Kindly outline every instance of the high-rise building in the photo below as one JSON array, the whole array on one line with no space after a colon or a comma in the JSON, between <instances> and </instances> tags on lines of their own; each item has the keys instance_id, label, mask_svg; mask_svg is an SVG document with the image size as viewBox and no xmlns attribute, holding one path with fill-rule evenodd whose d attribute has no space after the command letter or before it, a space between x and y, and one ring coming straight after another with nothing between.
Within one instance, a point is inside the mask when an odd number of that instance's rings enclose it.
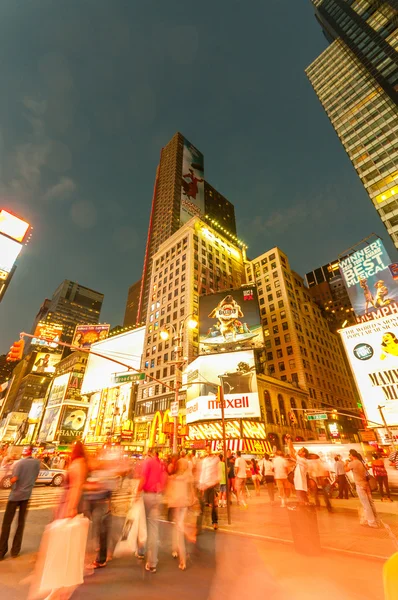
<instances>
[{"instance_id":1,"label":"high-rise building","mask_svg":"<svg viewBox=\"0 0 398 600\"><path fill-rule=\"evenodd\" d=\"M278 248L274 248L246 264L246 276L248 283L252 282L257 284L260 310L264 331L268 374L285 381L294 383L309 393L313 408L336 409L356 409L357 395L356 389L349 375L342 353L338 336L330 331L327 319L323 317L321 309L312 298L301 277L290 268L288 257Z\"/></svg>"},{"instance_id":2,"label":"high-rise building","mask_svg":"<svg viewBox=\"0 0 398 600\"><path fill-rule=\"evenodd\" d=\"M341 328L356 323L355 314L348 295L346 287L339 268L339 262L336 260L312 271L306 274L305 279L306 285L309 289L311 295L316 302L324 311L324 315L329 321L332 331L336 331Z\"/></svg>"},{"instance_id":3,"label":"high-rise building","mask_svg":"<svg viewBox=\"0 0 398 600\"><path fill-rule=\"evenodd\" d=\"M396 0L313 0L316 17L331 45L306 69L307 75L365 188L394 243L398 247L398 42L398 8Z\"/></svg>"},{"instance_id":4,"label":"high-rise building","mask_svg":"<svg viewBox=\"0 0 398 600\"><path fill-rule=\"evenodd\" d=\"M173 338L179 334L181 324L192 315L198 316L199 296L217 291L240 287L244 280L245 248L233 243L228 235L220 233L198 217L194 217L165 241L154 255L149 290L150 294L146 321L147 325L143 355L143 370L174 389L177 375L174 352ZM140 389L136 410L135 440L140 442L147 437L147 423L153 420L155 412L167 410L174 397L173 393L164 386L148 380ZM182 339L182 355L188 363L198 355L199 349L198 330L184 327ZM165 327L170 332L170 339L163 341L160 336L160 330Z\"/></svg>"},{"instance_id":5,"label":"high-rise building","mask_svg":"<svg viewBox=\"0 0 398 600\"><path fill-rule=\"evenodd\" d=\"M152 259L162 244L193 216L199 216L203 218L207 215L233 237L236 233L234 206L204 180L204 155L188 142L178 131L162 150L156 174L144 261L137 320L141 321L145 319L149 302L149 289L152 271Z\"/></svg>"},{"instance_id":6,"label":"high-rise building","mask_svg":"<svg viewBox=\"0 0 398 600\"><path fill-rule=\"evenodd\" d=\"M128 291L125 313L123 324L124 327L129 326L134 326L137 322L138 311L138 307L141 285L141 280L140 280L131 285Z\"/></svg>"},{"instance_id":7,"label":"high-rise building","mask_svg":"<svg viewBox=\"0 0 398 600\"><path fill-rule=\"evenodd\" d=\"M46 299L35 319L32 331L33 334L39 322L62 325L62 341L71 344L76 325L81 324L98 324L104 295L74 282L65 279L56 290L50 300Z\"/></svg>"}]
</instances>

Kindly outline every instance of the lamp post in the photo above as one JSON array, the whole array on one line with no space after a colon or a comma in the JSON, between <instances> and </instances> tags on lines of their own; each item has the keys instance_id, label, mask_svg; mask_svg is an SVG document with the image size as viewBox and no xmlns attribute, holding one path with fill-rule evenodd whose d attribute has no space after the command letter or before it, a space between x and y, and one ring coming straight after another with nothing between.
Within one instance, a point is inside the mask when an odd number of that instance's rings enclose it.
<instances>
[{"instance_id":1,"label":"lamp post","mask_svg":"<svg viewBox=\"0 0 398 600\"><path fill-rule=\"evenodd\" d=\"M176 365L175 396L175 401L179 406L179 393L181 385L180 379L178 371L184 362L184 358L181 353L183 349L181 344L184 327L186 324L189 329L196 329L198 322L194 314L189 314L182 320L177 335L177 331L173 324L168 324L161 329L160 334L161 339L165 341L169 339L170 335L167 329L171 328L174 335L175 347L174 349L176 361L170 361ZM177 440L178 415L173 417L173 454L177 454Z\"/></svg>"}]
</instances>

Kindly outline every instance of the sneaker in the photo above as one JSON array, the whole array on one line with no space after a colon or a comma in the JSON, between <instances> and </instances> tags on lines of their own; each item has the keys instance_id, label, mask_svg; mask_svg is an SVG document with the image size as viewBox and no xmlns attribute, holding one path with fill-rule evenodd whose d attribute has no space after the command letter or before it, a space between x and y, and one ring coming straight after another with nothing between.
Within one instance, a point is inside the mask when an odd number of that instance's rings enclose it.
<instances>
[{"instance_id":1,"label":"sneaker","mask_svg":"<svg viewBox=\"0 0 398 600\"><path fill-rule=\"evenodd\" d=\"M97 561L93 561L92 566L92 568L96 569L100 568L104 568L106 565L107 564L105 560L105 562L101 563Z\"/></svg>"},{"instance_id":2,"label":"sneaker","mask_svg":"<svg viewBox=\"0 0 398 600\"><path fill-rule=\"evenodd\" d=\"M152 567L148 564L150 563L146 563L145 568L145 570L152 573L156 573L156 567Z\"/></svg>"}]
</instances>

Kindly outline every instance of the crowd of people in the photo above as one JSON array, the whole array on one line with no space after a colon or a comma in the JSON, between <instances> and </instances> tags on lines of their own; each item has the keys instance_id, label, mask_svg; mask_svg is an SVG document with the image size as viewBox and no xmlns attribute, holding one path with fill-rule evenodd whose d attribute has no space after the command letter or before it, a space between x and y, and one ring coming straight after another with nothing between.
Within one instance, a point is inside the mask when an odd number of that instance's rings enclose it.
<instances>
[{"instance_id":1,"label":"crowd of people","mask_svg":"<svg viewBox=\"0 0 398 600\"><path fill-rule=\"evenodd\" d=\"M314 504L319 508L323 499L327 510L333 512L330 495L332 486L338 487L338 499L347 499L352 489L346 474L351 472L357 494L362 506L361 524L371 527L379 527L379 521L371 491L378 485L382 499L392 501L383 457L376 455L370 469L357 451L351 449L349 460L344 461L336 454L333 479L327 464L317 455L311 453L304 447L296 451L291 439L286 436L287 453L277 450L272 457L266 453L260 460L244 458L240 452L228 452L226 462L222 454L212 453L210 446L202 457L193 450L188 453L183 449L178 455L161 458L156 451L149 451L143 459L127 460L104 449L95 455L87 453L83 444L79 441L74 444L71 453L66 459L57 454L46 460L56 468L67 468L63 493L54 515L54 519L72 519L78 515L85 515L93 524L97 553L90 566L91 570L105 567L111 558L123 534L111 525L114 515L112 502L113 492L122 485L128 492L129 501L118 516L126 518L135 502L142 502L145 525L145 539L136 540L135 555L145 561L145 570L155 574L158 564L159 530L160 515L165 511L173 528L172 541L172 556L178 559L178 567L185 571L187 564L187 543L194 543L203 528L204 516L208 513L213 529L218 530L219 510L226 509L228 500L242 509L247 509L250 494L247 484L251 479L255 495L260 495L262 489L266 490L270 504L294 510L299 506ZM11 548L11 556L15 558L20 554L28 504L40 467L40 462L33 454L33 447L24 448L22 460L15 461L11 476L12 487L4 515L0 539L0 561L6 557L12 521L18 509L18 524Z\"/></svg>"}]
</instances>

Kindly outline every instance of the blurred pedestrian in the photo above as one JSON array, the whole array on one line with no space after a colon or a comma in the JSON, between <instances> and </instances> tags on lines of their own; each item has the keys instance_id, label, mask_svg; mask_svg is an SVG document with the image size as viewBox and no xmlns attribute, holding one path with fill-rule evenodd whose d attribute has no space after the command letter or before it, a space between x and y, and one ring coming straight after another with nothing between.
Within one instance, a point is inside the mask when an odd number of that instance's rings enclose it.
<instances>
[{"instance_id":1,"label":"blurred pedestrian","mask_svg":"<svg viewBox=\"0 0 398 600\"><path fill-rule=\"evenodd\" d=\"M330 473L325 464L317 454L313 454L308 456L308 474L310 479L309 483L309 487L314 496L316 506L320 507L319 493L321 493L325 501L325 504L328 512L332 512L332 507L329 496L330 483L329 478Z\"/></svg>"},{"instance_id":2,"label":"blurred pedestrian","mask_svg":"<svg viewBox=\"0 0 398 600\"><path fill-rule=\"evenodd\" d=\"M64 492L55 515L57 519L68 518L72 518L78 514L78 512L83 512L82 499L83 489L88 473L88 464L84 446L79 440L73 444L70 460L70 464L66 476L64 484Z\"/></svg>"},{"instance_id":3,"label":"blurred pedestrian","mask_svg":"<svg viewBox=\"0 0 398 600\"><path fill-rule=\"evenodd\" d=\"M369 477L368 472L358 452L354 449L349 451L350 459L346 462L345 467L346 472L352 471L357 493L363 508L363 514L360 518L361 525L377 528L378 526L377 522L378 518L371 491L370 486L368 481Z\"/></svg>"},{"instance_id":4,"label":"blurred pedestrian","mask_svg":"<svg viewBox=\"0 0 398 600\"><path fill-rule=\"evenodd\" d=\"M40 461L32 456L33 450L33 446L28 446L23 451L23 459L16 462L13 468L11 478L12 488L8 500L4 514L0 538L0 560L4 559L8 551L8 541L13 520L18 508L19 510L17 528L13 540L11 551L11 555L14 559L19 556L21 549L23 535L28 505L32 492L35 483L40 470Z\"/></svg>"},{"instance_id":5,"label":"blurred pedestrian","mask_svg":"<svg viewBox=\"0 0 398 600\"><path fill-rule=\"evenodd\" d=\"M341 455L335 455L335 474L338 485L339 494L338 497L340 499L344 499L342 498L348 499L348 493L349 489L348 485L347 478L344 466L344 462L341 459Z\"/></svg>"},{"instance_id":6,"label":"blurred pedestrian","mask_svg":"<svg viewBox=\"0 0 398 600\"><path fill-rule=\"evenodd\" d=\"M227 464L228 484L230 492L236 496L235 479L235 457L229 449L227 452ZM231 502L232 504L232 499Z\"/></svg>"},{"instance_id":7,"label":"blurred pedestrian","mask_svg":"<svg viewBox=\"0 0 398 600\"><path fill-rule=\"evenodd\" d=\"M387 497L386 501L392 502L389 486L388 477L387 471L385 467L384 460L381 454L373 454L374 459L372 463L372 468L373 474L377 481L382 502L384 499L384 489Z\"/></svg>"},{"instance_id":8,"label":"blurred pedestrian","mask_svg":"<svg viewBox=\"0 0 398 600\"><path fill-rule=\"evenodd\" d=\"M274 475L277 487L281 501L281 507L286 507L286 499L290 497L291 490L291 486L288 480L288 472L289 464L287 460L284 456L282 451L278 450L273 460Z\"/></svg>"},{"instance_id":9,"label":"blurred pedestrian","mask_svg":"<svg viewBox=\"0 0 398 600\"><path fill-rule=\"evenodd\" d=\"M252 479L256 493L257 496L261 495L260 494L260 483L261 479L259 466L255 458L252 458L251 461L250 467Z\"/></svg>"},{"instance_id":10,"label":"blurred pedestrian","mask_svg":"<svg viewBox=\"0 0 398 600\"><path fill-rule=\"evenodd\" d=\"M247 464L245 459L241 455L241 451L237 451L237 458L234 465L235 469L235 482L237 498L238 505L242 506L247 509L247 505L244 498L244 488L246 483L247 473Z\"/></svg>"},{"instance_id":11,"label":"blurred pedestrian","mask_svg":"<svg viewBox=\"0 0 398 600\"><path fill-rule=\"evenodd\" d=\"M270 459L269 454L265 453L263 458L260 462L259 466L261 475L264 479L266 485L269 498L271 503L274 503L275 493L275 487L274 464Z\"/></svg>"},{"instance_id":12,"label":"blurred pedestrian","mask_svg":"<svg viewBox=\"0 0 398 600\"><path fill-rule=\"evenodd\" d=\"M217 495L220 478L218 465L220 460L218 455L212 455L210 446L208 446L206 455L202 462L200 481L199 486L203 494L202 513L201 517L203 518L203 514L204 506L209 506L212 510L211 517L214 530L218 530L218 518ZM201 530L201 522L199 528Z\"/></svg>"},{"instance_id":13,"label":"blurred pedestrian","mask_svg":"<svg viewBox=\"0 0 398 600\"><path fill-rule=\"evenodd\" d=\"M308 471L308 460L309 452L305 447L301 448L296 454L290 435L286 435L286 439L291 457L296 460L296 465L294 469L294 479L293 477L294 486L299 504L309 504L308 493L308 483L307 479Z\"/></svg>"},{"instance_id":14,"label":"blurred pedestrian","mask_svg":"<svg viewBox=\"0 0 398 600\"><path fill-rule=\"evenodd\" d=\"M143 463L141 479L138 488L138 492L142 491L144 502L146 515L148 536L147 539L147 558L145 567L148 572L156 573L158 561L159 523L159 515L160 493L164 490L167 474L159 459L158 453L154 452L150 450L147 457Z\"/></svg>"},{"instance_id":15,"label":"blurred pedestrian","mask_svg":"<svg viewBox=\"0 0 398 600\"><path fill-rule=\"evenodd\" d=\"M226 465L224 459L224 455L220 452L219 459L220 457L219 468L220 491L219 502L219 506L223 508L227 507L227 486L226 469Z\"/></svg>"},{"instance_id":16,"label":"blurred pedestrian","mask_svg":"<svg viewBox=\"0 0 398 600\"><path fill-rule=\"evenodd\" d=\"M166 497L169 509L172 509L174 523L172 541L172 554L173 558L179 557L179 567L182 571L186 569L185 521L188 506L192 506L193 502L192 475L184 454L177 462L175 472L169 476L167 484Z\"/></svg>"}]
</instances>

